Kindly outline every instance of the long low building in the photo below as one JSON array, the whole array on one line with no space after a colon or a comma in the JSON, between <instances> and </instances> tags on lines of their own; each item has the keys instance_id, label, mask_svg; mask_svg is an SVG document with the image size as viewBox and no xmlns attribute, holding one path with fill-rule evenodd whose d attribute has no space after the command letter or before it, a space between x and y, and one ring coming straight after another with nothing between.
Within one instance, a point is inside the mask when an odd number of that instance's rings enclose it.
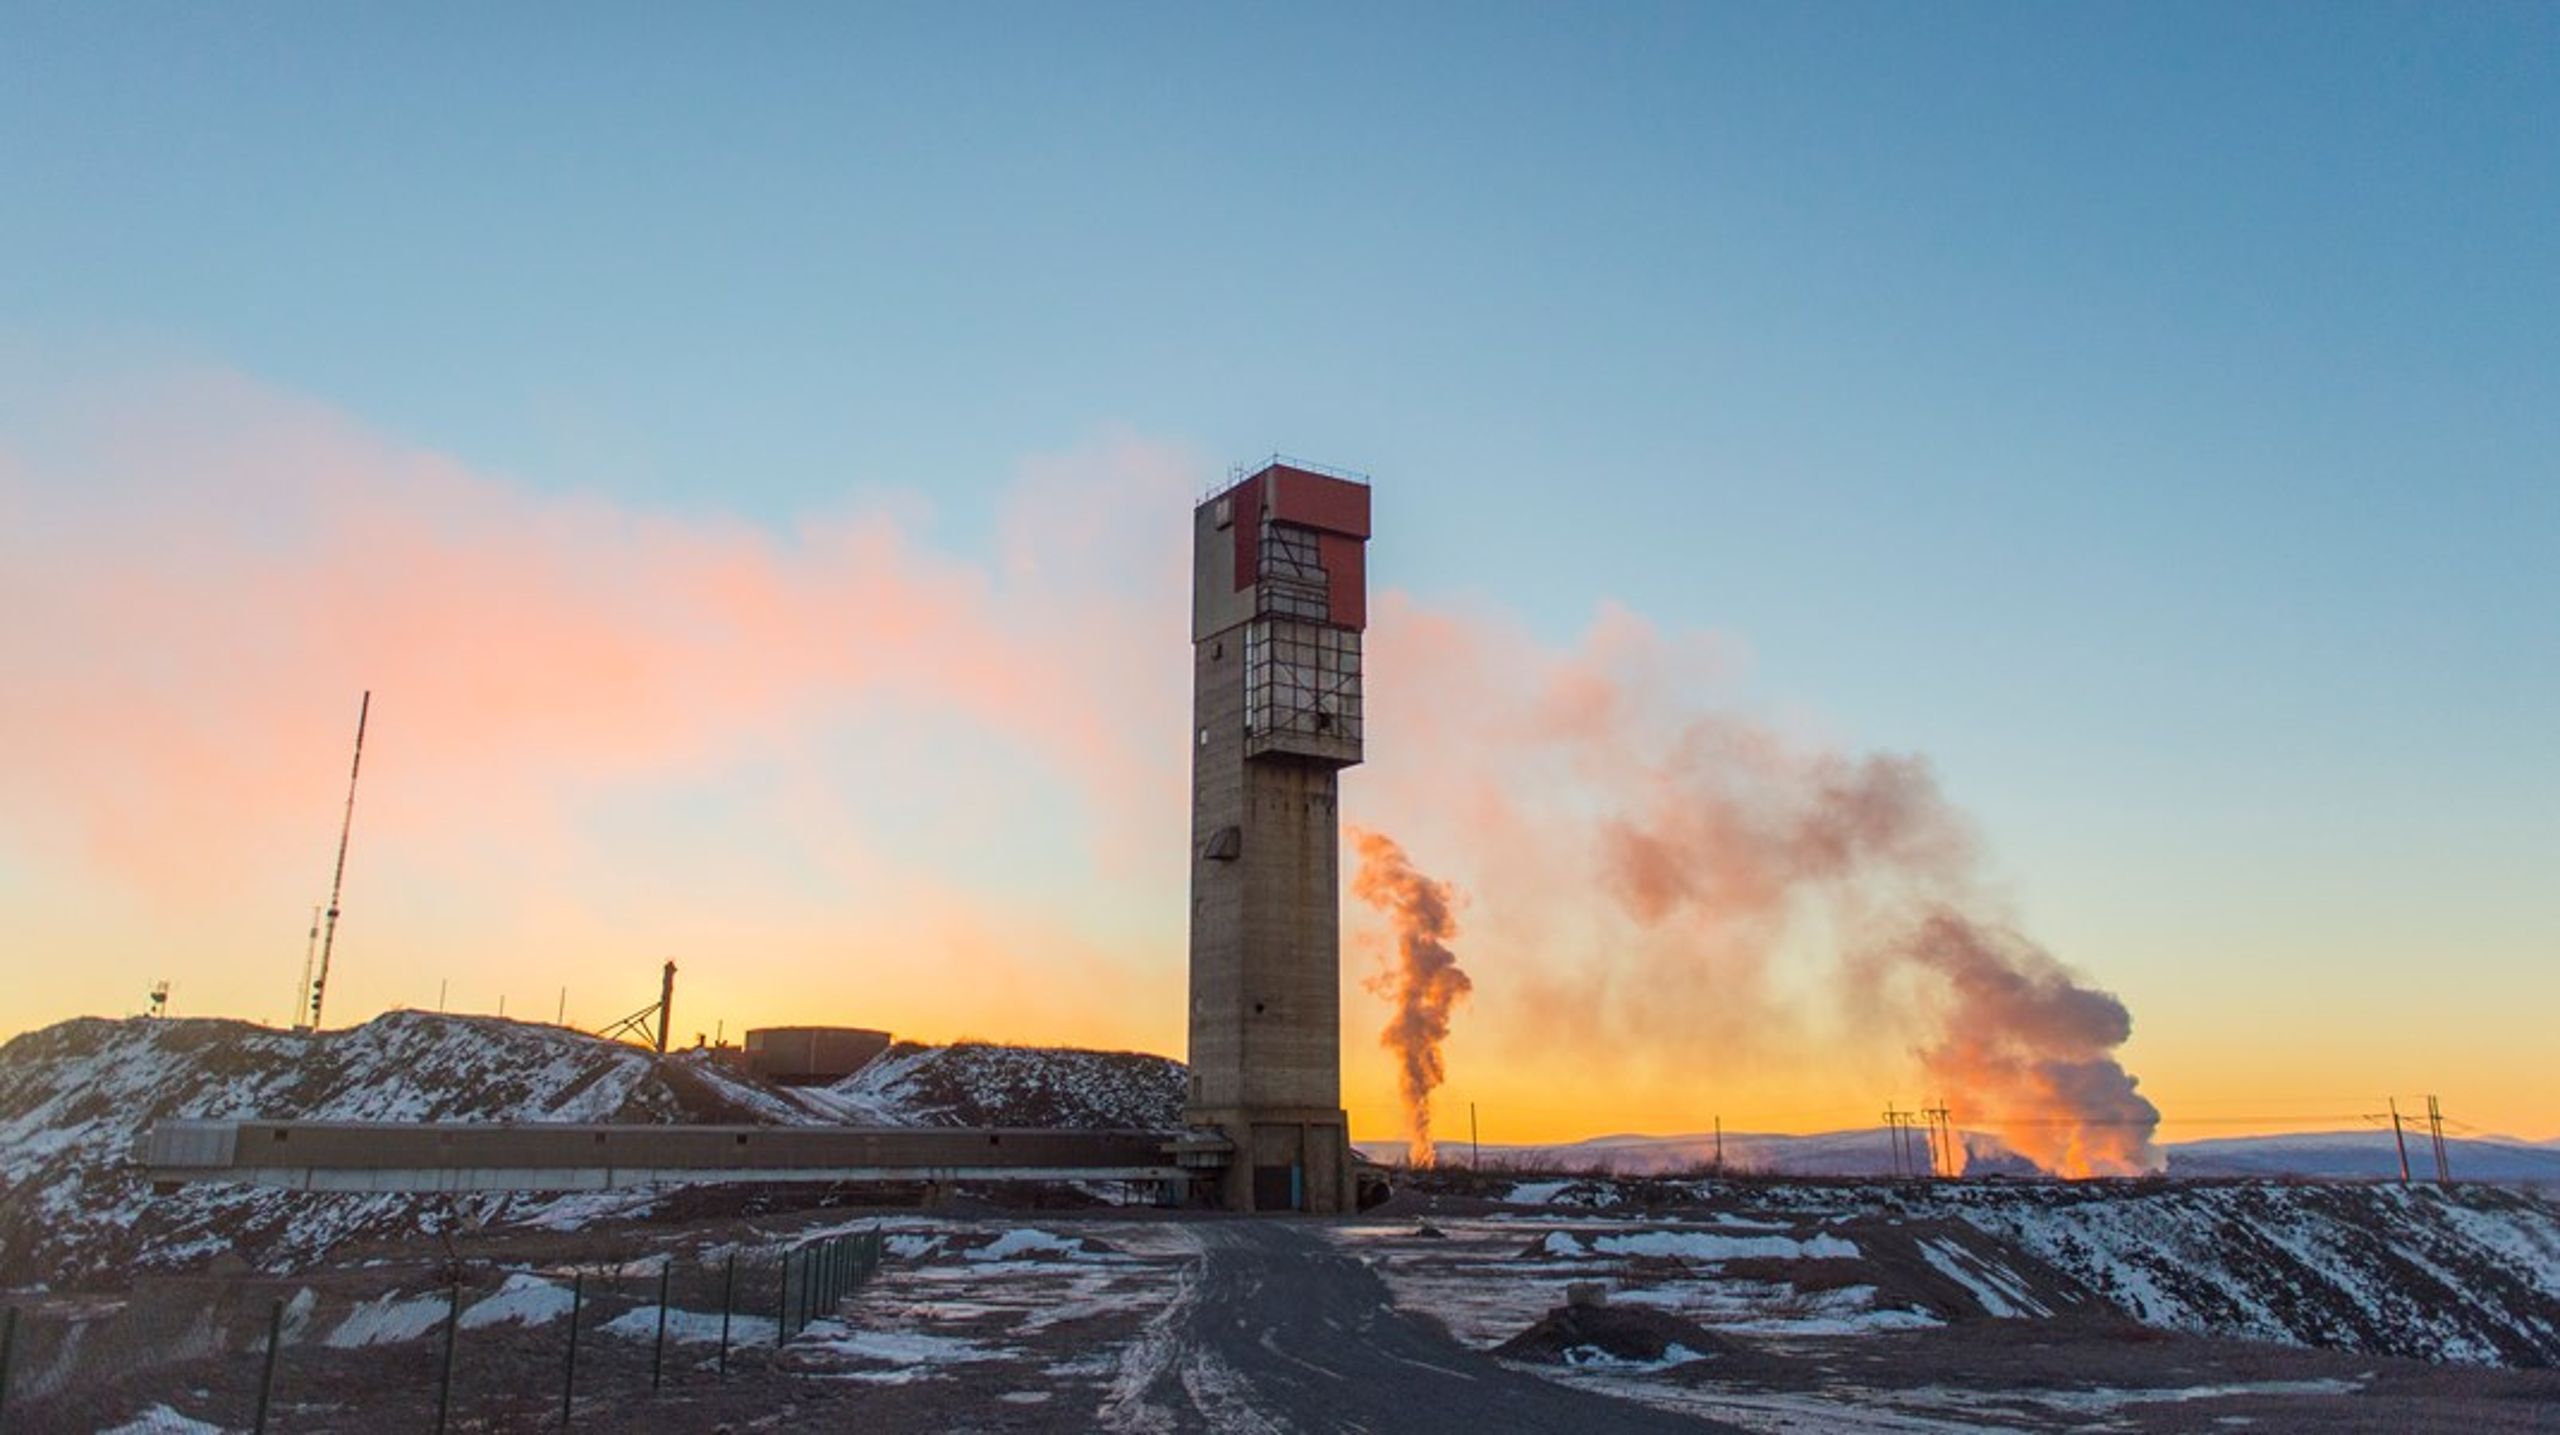
<instances>
[{"instance_id":1,"label":"long low building","mask_svg":"<svg viewBox=\"0 0 2560 1435\"><path fill-rule=\"evenodd\" d=\"M924 1182L1086 1180L1187 1181L1192 1174L1175 1164L1170 1135L1150 1131L957 1128L890 1128L452 1123L372 1123L176 1120L155 1124L138 1154L155 1186L208 1181L337 1192L576 1191L682 1184L806 1182Z\"/></svg>"}]
</instances>

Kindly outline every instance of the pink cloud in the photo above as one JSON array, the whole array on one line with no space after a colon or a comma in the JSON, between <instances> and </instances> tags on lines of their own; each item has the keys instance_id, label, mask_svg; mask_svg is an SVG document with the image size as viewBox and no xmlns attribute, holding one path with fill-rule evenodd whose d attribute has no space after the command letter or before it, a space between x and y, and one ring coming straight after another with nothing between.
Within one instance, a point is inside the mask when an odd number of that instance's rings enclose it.
<instances>
[{"instance_id":1,"label":"pink cloud","mask_svg":"<svg viewBox=\"0 0 2560 1435\"><path fill-rule=\"evenodd\" d=\"M1147 637L1179 654L1179 580L1125 560L1132 544L1178 546L1191 465L1181 454L1123 436L1031 465L1016 487L1002 567L955 559L887 511L816 517L783 534L730 518L661 515L588 495L544 495L386 441L328 412L232 376L196 374L129 395L0 467L0 505L21 518L0 534L0 597L16 615L0 655L13 675L0 741L33 758L0 774L11 823L155 893L197 893L307 844L318 792L335 781L359 688L377 691L377 779L365 812L376 833L542 846L582 797L626 783L694 774L885 707L935 714L955 729L1029 752L1085 796L1108 842L1133 804L1179 802L1179 767L1152 750L1180 726L1179 664L1137 661Z\"/></svg>"}]
</instances>

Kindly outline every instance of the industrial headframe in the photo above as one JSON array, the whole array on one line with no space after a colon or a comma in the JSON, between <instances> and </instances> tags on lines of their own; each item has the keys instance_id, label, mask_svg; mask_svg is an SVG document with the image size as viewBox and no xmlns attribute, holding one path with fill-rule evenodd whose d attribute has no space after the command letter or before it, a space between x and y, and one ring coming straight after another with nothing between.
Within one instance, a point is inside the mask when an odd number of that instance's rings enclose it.
<instances>
[{"instance_id":1,"label":"industrial headframe","mask_svg":"<svg viewBox=\"0 0 2560 1435\"><path fill-rule=\"evenodd\" d=\"M1361 633L1365 625L1365 544L1370 532L1370 493L1365 481L1276 458L1203 502L1195 512L1193 760L1187 1164L1208 1170L1221 1204L1235 1210L1346 1212L1354 1208L1354 1176L1340 1094L1339 771L1362 759Z\"/></svg>"}]
</instances>

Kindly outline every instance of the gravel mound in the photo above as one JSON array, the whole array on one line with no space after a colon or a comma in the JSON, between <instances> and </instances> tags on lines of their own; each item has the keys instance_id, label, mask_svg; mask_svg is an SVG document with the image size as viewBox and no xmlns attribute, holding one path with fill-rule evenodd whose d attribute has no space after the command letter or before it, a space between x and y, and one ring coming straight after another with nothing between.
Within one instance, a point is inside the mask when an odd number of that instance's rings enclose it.
<instances>
[{"instance_id":1,"label":"gravel mound","mask_svg":"<svg viewBox=\"0 0 2560 1435\"><path fill-rule=\"evenodd\" d=\"M1502 1358L1534 1363L1581 1366L1607 1364L1670 1366L1689 1359L1729 1353L1734 1348L1728 1340L1683 1317L1652 1307L1628 1305L1569 1305L1556 1307L1534 1324L1494 1350Z\"/></svg>"}]
</instances>

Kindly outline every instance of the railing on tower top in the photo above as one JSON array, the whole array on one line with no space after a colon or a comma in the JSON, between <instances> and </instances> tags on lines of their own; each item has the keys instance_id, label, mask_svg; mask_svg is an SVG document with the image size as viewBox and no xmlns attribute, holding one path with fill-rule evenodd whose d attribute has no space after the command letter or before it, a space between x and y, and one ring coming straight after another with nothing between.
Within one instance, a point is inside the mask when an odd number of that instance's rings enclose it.
<instances>
[{"instance_id":1,"label":"railing on tower top","mask_svg":"<svg viewBox=\"0 0 2560 1435\"><path fill-rule=\"evenodd\" d=\"M1214 483L1202 493L1200 501L1204 503L1232 490L1274 464L1368 486L1372 483L1369 475L1345 468L1297 458L1275 452L1267 458L1256 462L1231 464L1223 481Z\"/></svg>"}]
</instances>

